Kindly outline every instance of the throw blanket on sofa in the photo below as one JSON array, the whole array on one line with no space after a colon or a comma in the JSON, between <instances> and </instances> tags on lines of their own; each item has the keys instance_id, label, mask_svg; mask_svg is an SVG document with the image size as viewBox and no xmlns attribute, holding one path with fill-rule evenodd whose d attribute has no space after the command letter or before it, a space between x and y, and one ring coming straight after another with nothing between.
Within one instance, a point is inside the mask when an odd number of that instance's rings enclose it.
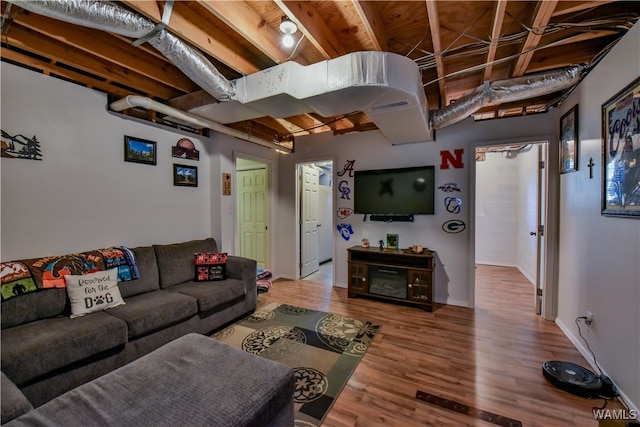
<instances>
[{"instance_id":1,"label":"throw blanket on sofa","mask_svg":"<svg viewBox=\"0 0 640 427\"><path fill-rule=\"evenodd\" d=\"M7 262L3 262L0 269L1 289L2 300L40 289L55 288L62 288L66 287L64 276L69 275L81 275L118 267L118 281L126 281L140 278L133 250L123 247L111 247L81 253L46 257Z\"/></svg>"}]
</instances>

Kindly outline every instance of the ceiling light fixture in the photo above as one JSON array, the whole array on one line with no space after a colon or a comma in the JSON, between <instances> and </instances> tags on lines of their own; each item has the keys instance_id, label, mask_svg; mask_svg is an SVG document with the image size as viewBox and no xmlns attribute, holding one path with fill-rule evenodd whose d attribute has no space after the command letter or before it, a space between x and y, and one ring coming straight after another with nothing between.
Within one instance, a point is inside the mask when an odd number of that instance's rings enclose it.
<instances>
[{"instance_id":1,"label":"ceiling light fixture","mask_svg":"<svg viewBox=\"0 0 640 427\"><path fill-rule=\"evenodd\" d=\"M282 42L283 46L287 48L291 48L294 44L294 40L293 35L298 29L297 25L286 16L283 16L280 23L279 27L280 31L285 34L282 37Z\"/></svg>"}]
</instances>

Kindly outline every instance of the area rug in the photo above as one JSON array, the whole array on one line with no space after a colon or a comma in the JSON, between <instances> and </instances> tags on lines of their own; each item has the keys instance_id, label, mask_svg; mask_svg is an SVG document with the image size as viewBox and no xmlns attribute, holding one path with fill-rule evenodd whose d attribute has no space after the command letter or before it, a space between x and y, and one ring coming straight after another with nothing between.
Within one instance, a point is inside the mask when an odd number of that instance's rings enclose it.
<instances>
[{"instance_id":1,"label":"area rug","mask_svg":"<svg viewBox=\"0 0 640 427\"><path fill-rule=\"evenodd\" d=\"M252 315L214 334L214 338L253 354L279 362L294 369L296 387L294 397L296 426L319 426L380 329L380 326L369 321L356 319L335 314L274 302L258 310Z\"/></svg>"}]
</instances>

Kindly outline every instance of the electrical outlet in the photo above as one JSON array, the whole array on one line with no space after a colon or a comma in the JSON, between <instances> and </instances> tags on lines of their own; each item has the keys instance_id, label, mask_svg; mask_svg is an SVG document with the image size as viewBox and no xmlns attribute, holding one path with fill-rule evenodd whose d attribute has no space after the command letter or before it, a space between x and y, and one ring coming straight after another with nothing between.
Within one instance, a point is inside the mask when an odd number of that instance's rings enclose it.
<instances>
[{"instance_id":1,"label":"electrical outlet","mask_svg":"<svg viewBox=\"0 0 640 427\"><path fill-rule=\"evenodd\" d=\"M587 310L585 318L586 317L585 322L588 326L589 325L592 323L593 319L593 313L590 311L588 311Z\"/></svg>"}]
</instances>

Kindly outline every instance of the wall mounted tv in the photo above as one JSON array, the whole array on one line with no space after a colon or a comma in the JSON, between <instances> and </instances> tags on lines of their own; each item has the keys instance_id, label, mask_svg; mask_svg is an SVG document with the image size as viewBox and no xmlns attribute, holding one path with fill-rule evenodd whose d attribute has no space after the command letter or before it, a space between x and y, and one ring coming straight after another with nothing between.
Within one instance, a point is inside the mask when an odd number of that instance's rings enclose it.
<instances>
[{"instance_id":1,"label":"wall mounted tv","mask_svg":"<svg viewBox=\"0 0 640 427\"><path fill-rule=\"evenodd\" d=\"M422 214L427 215L434 215L435 171L434 166L422 166L418 167L371 170L356 170L354 174L354 213L371 215L373 220L375 215L390 216L379 219L384 220L393 220L392 216L412 216L409 221L413 220L412 215Z\"/></svg>"}]
</instances>

